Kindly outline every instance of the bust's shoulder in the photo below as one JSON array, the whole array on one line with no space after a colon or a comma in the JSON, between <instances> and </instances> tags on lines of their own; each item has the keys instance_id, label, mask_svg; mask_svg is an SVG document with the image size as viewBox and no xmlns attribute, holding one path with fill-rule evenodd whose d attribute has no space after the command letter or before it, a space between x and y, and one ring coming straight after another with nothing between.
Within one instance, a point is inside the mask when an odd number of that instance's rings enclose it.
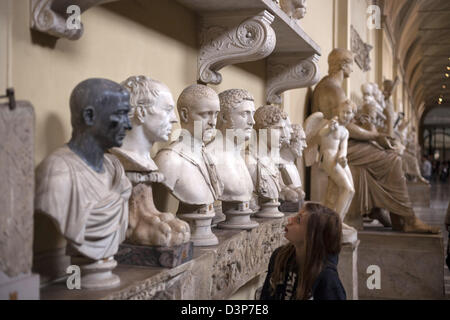
<instances>
[{"instance_id":1,"label":"bust's shoulder","mask_svg":"<svg viewBox=\"0 0 450 320\"><path fill-rule=\"evenodd\" d=\"M74 160L72 158L78 156L70 150L67 146L64 146L59 148L54 151L48 156L38 165L37 170L38 172L47 171L53 171L51 172L59 171L61 172L68 171L70 166L70 162Z\"/></svg>"},{"instance_id":2,"label":"bust's shoulder","mask_svg":"<svg viewBox=\"0 0 450 320\"><path fill-rule=\"evenodd\" d=\"M166 167L179 167L183 164L182 158L180 154L182 151L182 145L178 142L174 142L169 145L160 149L154 159L154 161L160 170Z\"/></svg>"}]
</instances>

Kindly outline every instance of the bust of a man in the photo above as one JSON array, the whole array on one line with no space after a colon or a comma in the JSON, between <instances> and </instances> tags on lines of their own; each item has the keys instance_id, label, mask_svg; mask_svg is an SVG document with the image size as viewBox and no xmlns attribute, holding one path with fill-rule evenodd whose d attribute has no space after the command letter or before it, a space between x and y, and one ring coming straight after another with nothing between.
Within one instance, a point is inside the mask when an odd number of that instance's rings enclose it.
<instances>
[{"instance_id":1,"label":"bust of a man","mask_svg":"<svg viewBox=\"0 0 450 320\"><path fill-rule=\"evenodd\" d=\"M127 233L127 242L132 244L158 246L175 246L189 241L190 237L189 225L184 221L177 219L173 213L167 212L161 212L154 206L152 191L152 183L164 181L164 177L152 159L150 153L153 144L158 141L168 141L172 128L173 123L177 122L174 103L170 90L165 84L145 76L132 76L121 83L129 92L131 96L130 101L131 107L130 118L133 128L126 136L121 148L114 148L109 151L117 156L123 165L127 175L133 185L133 191L129 203L129 223Z\"/></svg>"},{"instance_id":2,"label":"bust of a man","mask_svg":"<svg viewBox=\"0 0 450 320\"><path fill-rule=\"evenodd\" d=\"M353 55L351 51L344 49L337 48L332 50L328 57L329 72L316 86L313 93L312 104L312 109L313 113L319 111L323 113L326 119L331 119L336 110L341 103L347 99L343 86L344 79L349 77L352 71L353 59Z\"/></svg>"},{"instance_id":3,"label":"bust of a man","mask_svg":"<svg viewBox=\"0 0 450 320\"><path fill-rule=\"evenodd\" d=\"M211 157L205 149L205 143L209 142L214 138L217 118L220 108L220 102L217 93L212 89L204 85L195 84L184 89L177 100L177 107L183 131L178 141L173 142L167 147L160 150L155 158L155 162L165 177L163 183L179 201L177 215L183 219L189 222L191 230L191 239L196 246L218 245L218 240L211 230L211 221L215 215L213 203L220 198L223 188L222 184L218 177L216 169Z\"/></svg>"},{"instance_id":4,"label":"bust of a man","mask_svg":"<svg viewBox=\"0 0 450 320\"><path fill-rule=\"evenodd\" d=\"M280 218L284 216L278 209L280 193L282 190L282 183L280 173L277 166L279 159L279 149L284 142L290 140L290 132L287 122L287 114L277 107L270 105L266 105L257 109L254 116L255 122L254 128L257 132L258 136L258 147L256 152L250 152L246 157L247 166L251 176L261 209L255 216L265 218Z\"/></svg>"},{"instance_id":5,"label":"bust of a man","mask_svg":"<svg viewBox=\"0 0 450 320\"><path fill-rule=\"evenodd\" d=\"M216 165L219 178L223 183L224 187L223 192L220 198L223 210L226 216L226 221L219 223L218 227L232 229L250 229L259 225L249 219L252 212L250 209L250 202L253 192L253 182L241 153L245 150L245 142L250 139L253 131L255 109L253 96L248 91L241 89L230 89L219 94L220 104L220 111L218 117L217 126L221 134L217 136L213 143L208 144L207 148L212 156Z\"/></svg>"},{"instance_id":6,"label":"bust of a man","mask_svg":"<svg viewBox=\"0 0 450 320\"><path fill-rule=\"evenodd\" d=\"M305 194L302 188L302 183L300 175L296 164L296 160L301 157L304 149L307 146L306 141L306 136L304 131L301 125L297 124L292 124L291 127L292 128L291 137L290 141L283 144L280 153L280 161L279 166L282 179L284 184L289 188L297 193L299 201L303 201Z\"/></svg>"},{"instance_id":7,"label":"bust of a man","mask_svg":"<svg viewBox=\"0 0 450 320\"><path fill-rule=\"evenodd\" d=\"M121 146L127 130L132 129L128 116L130 109L128 92L117 83L109 80L93 78L83 81L74 88L70 98L71 121L73 129L71 138L68 144L56 150L37 167L36 178L35 210L50 217L59 231L68 240L67 253L72 257L72 263L81 266L81 287L86 288L105 288L119 285L120 279L110 271L118 264L112 257L117 253L119 244L125 239L128 221L128 201L131 191L131 185L120 162L114 155L104 153L110 148Z\"/></svg>"}]
</instances>

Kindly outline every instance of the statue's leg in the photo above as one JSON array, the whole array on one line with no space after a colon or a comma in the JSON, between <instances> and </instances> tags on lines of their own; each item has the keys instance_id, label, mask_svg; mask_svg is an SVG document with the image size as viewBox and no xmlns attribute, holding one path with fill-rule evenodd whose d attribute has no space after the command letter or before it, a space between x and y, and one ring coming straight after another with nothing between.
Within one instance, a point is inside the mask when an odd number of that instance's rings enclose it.
<instances>
[{"instance_id":1,"label":"statue's leg","mask_svg":"<svg viewBox=\"0 0 450 320\"><path fill-rule=\"evenodd\" d=\"M338 187L339 191L339 195L335 205L335 210L340 216L343 221L350 205L355 192L353 185L349 179L345 170L340 165L336 165L335 170L330 177Z\"/></svg>"}]
</instances>

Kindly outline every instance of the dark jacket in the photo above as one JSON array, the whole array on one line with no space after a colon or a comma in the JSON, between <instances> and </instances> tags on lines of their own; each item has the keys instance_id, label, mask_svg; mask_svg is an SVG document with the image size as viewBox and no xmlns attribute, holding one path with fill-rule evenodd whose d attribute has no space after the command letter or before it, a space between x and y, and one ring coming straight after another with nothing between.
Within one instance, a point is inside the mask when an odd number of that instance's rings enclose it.
<instances>
[{"instance_id":1,"label":"dark jacket","mask_svg":"<svg viewBox=\"0 0 450 320\"><path fill-rule=\"evenodd\" d=\"M327 257L327 261L324 268L315 281L312 287L312 300L346 300L346 293L340 280L337 271L338 255L331 255ZM277 248L273 253L270 259L268 273L263 286L260 299L263 300L294 300L296 295L296 291L298 280L297 274L294 267L291 271L287 272L283 283L278 284L274 293L273 294L270 285L270 278L274 268L274 262L280 248ZM294 266L296 261L288 261L288 265Z\"/></svg>"}]
</instances>

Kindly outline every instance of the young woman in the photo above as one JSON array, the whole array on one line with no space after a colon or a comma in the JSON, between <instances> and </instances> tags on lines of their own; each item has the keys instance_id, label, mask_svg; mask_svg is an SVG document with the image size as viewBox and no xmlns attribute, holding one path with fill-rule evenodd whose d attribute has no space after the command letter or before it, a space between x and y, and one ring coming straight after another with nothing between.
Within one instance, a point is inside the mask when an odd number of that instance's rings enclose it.
<instances>
[{"instance_id":1,"label":"young woman","mask_svg":"<svg viewBox=\"0 0 450 320\"><path fill-rule=\"evenodd\" d=\"M337 268L338 258L341 248L342 224L338 214L334 211L317 203L307 202L297 215L290 218L285 229L285 237L291 242L275 250L271 257L267 276L261 294L261 300L305 300L309 299L320 300L346 300L346 294L338 275Z\"/></svg>"}]
</instances>

